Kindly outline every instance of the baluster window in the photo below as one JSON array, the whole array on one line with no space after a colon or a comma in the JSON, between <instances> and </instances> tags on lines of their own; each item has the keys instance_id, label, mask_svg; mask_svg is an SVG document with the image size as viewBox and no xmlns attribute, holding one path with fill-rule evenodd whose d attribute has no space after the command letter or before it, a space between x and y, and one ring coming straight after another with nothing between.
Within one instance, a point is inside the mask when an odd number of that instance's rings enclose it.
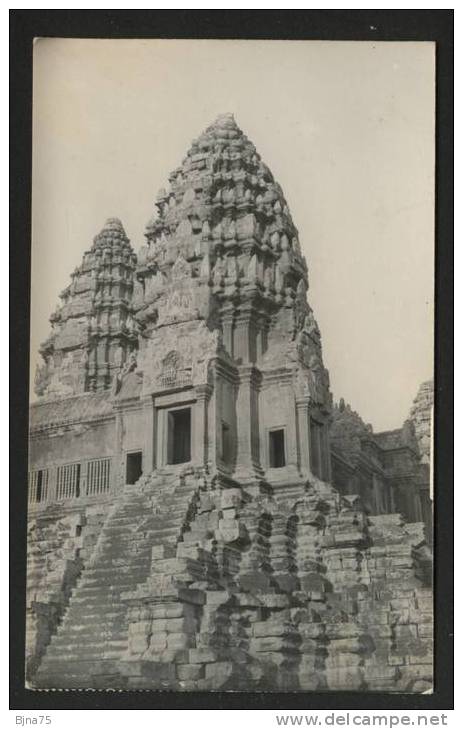
<instances>
[{"instance_id":1,"label":"baluster window","mask_svg":"<svg viewBox=\"0 0 463 729\"><path fill-rule=\"evenodd\" d=\"M59 466L57 470L57 479L56 496L58 500L63 500L77 498L80 496L80 485L81 467L80 463L73 463Z\"/></svg>"},{"instance_id":2,"label":"baluster window","mask_svg":"<svg viewBox=\"0 0 463 729\"><path fill-rule=\"evenodd\" d=\"M89 461L87 464L87 480L86 495L90 496L102 494L108 492L110 487L110 458L105 458Z\"/></svg>"},{"instance_id":3,"label":"baluster window","mask_svg":"<svg viewBox=\"0 0 463 729\"><path fill-rule=\"evenodd\" d=\"M29 503L40 503L48 500L49 492L48 485L49 487L49 469L36 469L29 472L28 499Z\"/></svg>"}]
</instances>

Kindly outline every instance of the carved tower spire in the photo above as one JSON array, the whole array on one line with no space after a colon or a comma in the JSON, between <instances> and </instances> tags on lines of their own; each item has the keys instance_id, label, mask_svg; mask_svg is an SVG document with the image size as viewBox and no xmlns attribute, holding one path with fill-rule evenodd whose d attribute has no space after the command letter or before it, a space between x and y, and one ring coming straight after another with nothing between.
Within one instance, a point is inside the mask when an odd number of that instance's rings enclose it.
<instances>
[{"instance_id":1,"label":"carved tower spire","mask_svg":"<svg viewBox=\"0 0 463 729\"><path fill-rule=\"evenodd\" d=\"M310 310L298 297L298 287L303 287L303 297L308 288L307 267L301 252L297 232L281 189L251 143L239 128L230 113L219 117L192 145L181 166L171 173L169 191L161 189L156 200L157 214L150 219L146 229L147 245L140 250L136 303L140 320L145 324L156 320L154 301L162 294L163 284L169 281L171 268L179 257L186 261L192 278L198 278L211 287L214 297L210 302L215 307L219 305L221 327L228 354L244 362L255 362L259 354L265 352L267 333L275 314L282 308L287 309L280 317L292 337Z\"/></svg>"},{"instance_id":2,"label":"carved tower spire","mask_svg":"<svg viewBox=\"0 0 463 729\"><path fill-rule=\"evenodd\" d=\"M133 272L135 268L136 258L121 222L116 218L109 218L101 231L95 238L91 249L84 254L82 262L71 275L71 282L60 295L61 303L50 318L52 332L40 349L45 364L36 372L36 392L40 395L57 396L104 389L109 386L113 372L120 368L130 352L137 344L137 327L132 315Z\"/></svg>"}]
</instances>

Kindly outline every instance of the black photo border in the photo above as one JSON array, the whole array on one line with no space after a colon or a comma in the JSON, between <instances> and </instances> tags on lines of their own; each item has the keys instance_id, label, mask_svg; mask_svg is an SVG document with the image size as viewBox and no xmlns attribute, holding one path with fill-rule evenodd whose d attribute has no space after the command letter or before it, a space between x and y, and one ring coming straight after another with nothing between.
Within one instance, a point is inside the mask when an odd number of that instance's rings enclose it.
<instances>
[{"instance_id":1,"label":"black photo border","mask_svg":"<svg viewBox=\"0 0 463 729\"><path fill-rule=\"evenodd\" d=\"M453 257L453 10L68 10L10 10L10 456L10 645L10 709L81 709L286 710L426 710L453 709ZM435 690L432 695L342 692L275 692L269 693L132 691L34 691L24 688L27 474L30 290L32 90L32 49L34 37L114 38L243 39L295 40L434 41L436 45L436 131L435 376Z\"/></svg>"}]
</instances>

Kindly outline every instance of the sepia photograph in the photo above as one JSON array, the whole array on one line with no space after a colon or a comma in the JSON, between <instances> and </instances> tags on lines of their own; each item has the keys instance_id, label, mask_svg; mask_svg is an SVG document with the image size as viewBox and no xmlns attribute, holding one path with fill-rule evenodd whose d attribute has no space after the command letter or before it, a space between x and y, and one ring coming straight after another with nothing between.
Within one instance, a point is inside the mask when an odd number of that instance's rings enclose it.
<instances>
[{"instance_id":1,"label":"sepia photograph","mask_svg":"<svg viewBox=\"0 0 463 729\"><path fill-rule=\"evenodd\" d=\"M435 138L436 54L433 42L39 38L33 44L31 308L25 686L32 690L140 690L186 692L332 692L432 694L435 689L433 629Z\"/></svg>"}]
</instances>

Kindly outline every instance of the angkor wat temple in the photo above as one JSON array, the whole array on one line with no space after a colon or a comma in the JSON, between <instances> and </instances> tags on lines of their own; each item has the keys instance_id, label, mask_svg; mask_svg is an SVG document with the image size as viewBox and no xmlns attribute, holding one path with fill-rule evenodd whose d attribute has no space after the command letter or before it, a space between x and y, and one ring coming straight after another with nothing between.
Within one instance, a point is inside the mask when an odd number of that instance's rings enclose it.
<instances>
[{"instance_id":1,"label":"angkor wat temple","mask_svg":"<svg viewBox=\"0 0 463 729\"><path fill-rule=\"evenodd\" d=\"M37 688L67 688L277 691L341 690L422 692L432 688L432 605L430 543L432 531L429 467L432 382L425 385L406 423L395 431L375 434L344 401L334 407L317 323L307 299L308 270L283 192L251 143L228 114L220 117L197 139L156 199L156 211L146 227L146 243L136 255L119 220L110 217L74 272L51 319L52 332L41 348L43 363L36 375L37 400L30 409L30 449L27 630L27 685Z\"/></svg>"}]
</instances>

